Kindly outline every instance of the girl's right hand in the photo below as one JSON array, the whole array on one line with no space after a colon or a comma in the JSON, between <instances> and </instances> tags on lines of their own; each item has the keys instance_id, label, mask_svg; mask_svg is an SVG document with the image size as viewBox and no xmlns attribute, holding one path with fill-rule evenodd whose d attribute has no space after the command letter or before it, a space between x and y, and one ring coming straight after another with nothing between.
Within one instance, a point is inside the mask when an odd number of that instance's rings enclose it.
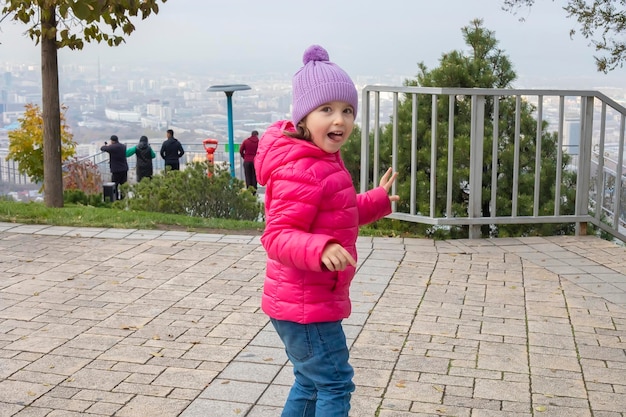
<instances>
[{"instance_id":1,"label":"girl's right hand","mask_svg":"<svg viewBox=\"0 0 626 417\"><path fill-rule=\"evenodd\" d=\"M356 266L356 261L347 250L337 243L328 243L324 249L322 255L321 260L324 266L330 271L344 271L348 265Z\"/></svg>"}]
</instances>

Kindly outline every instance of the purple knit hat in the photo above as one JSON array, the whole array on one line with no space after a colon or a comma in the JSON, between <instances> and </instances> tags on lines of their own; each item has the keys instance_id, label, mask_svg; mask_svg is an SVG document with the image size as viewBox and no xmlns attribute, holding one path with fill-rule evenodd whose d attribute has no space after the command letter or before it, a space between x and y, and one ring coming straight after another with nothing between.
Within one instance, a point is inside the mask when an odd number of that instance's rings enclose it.
<instances>
[{"instance_id":1,"label":"purple knit hat","mask_svg":"<svg viewBox=\"0 0 626 417\"><path fill-rule=\"evenodd\" d=\"M312 45L304 51L303 60L304 66L293 76L293 94L292 117L295 126L310 112L321 105L333 101L341 101L349 103L354 109L355 118L358 107L358 94L355 86L348 74L337 65L329 61L329 54L324 48L318 45Z\"/></svg>"}]
</instances>

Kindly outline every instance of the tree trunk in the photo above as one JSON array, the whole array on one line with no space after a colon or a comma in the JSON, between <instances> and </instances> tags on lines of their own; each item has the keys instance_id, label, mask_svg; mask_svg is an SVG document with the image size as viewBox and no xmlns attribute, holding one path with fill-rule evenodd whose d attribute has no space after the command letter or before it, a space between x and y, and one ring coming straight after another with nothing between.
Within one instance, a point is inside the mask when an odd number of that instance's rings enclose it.
<instances>
[{"instance_id":1,"label":"tree trunk","mask_svg":"<svg viewBox=\"0 0 626 417\"><path fill-rule=\"evenodd\" d=\"M41 7L41 21L43 34L41 38L42 99L44 172L44 200L47 207L63 207L63 195L61 145L61 116L60 109L56 33L52 36L48 36L56 27L56 9L54 5Z\"/></svg>"}]
</instances>

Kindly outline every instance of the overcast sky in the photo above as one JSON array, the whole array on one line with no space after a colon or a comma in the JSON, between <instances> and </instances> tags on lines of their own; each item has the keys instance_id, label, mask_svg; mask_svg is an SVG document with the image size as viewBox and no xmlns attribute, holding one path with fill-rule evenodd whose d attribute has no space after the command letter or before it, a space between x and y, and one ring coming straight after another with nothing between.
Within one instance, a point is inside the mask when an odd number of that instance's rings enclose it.
<instances>
[{"instance_id":1,"label":"overcast sky","mask_svg":"<svg viewBox=\"0 0 626 417\"><path fill-rule=\"evenodd\" d=\"M521 11L526 22L520 22L518 17L501 9L502 0L324 0L306 1L280 0L170 0L161 6L160 14L136 23L137 29L122 46L114 48L88 45L83 51L61 51L60 64L73 62L94 63L99 59L102 65L170 65L177 68L193 68L208 72L250 73L273 72L292 74L300 67L303 50L311 44L320 44L328 50L331 59L353 76L392 74L412 78L417 72L417 62L423 62L430 68L436 66L443 52L467 49L460 30L475 18L482 18L486 28L494 31L500 47L510 58L518 75L517 87L586 89L610 86L622 88L626 69L617 69L607 76L596 71L593 58L594 50L581 35L570 39L569 30L576 27L576 22L567 18L561 7L564 1L539 1L532 9ZM39 48L22 33L24 26L5 21L0 26L0 62L13 61L39 62Z\"/></svg>"}]
</instances>

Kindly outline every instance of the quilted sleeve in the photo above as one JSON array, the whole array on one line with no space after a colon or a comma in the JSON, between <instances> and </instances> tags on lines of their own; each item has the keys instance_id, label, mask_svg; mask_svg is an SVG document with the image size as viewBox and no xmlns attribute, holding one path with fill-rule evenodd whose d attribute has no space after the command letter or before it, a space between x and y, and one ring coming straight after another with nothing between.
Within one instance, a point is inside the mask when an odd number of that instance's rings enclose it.
<instances>
[{"instance_id":1,"label":"quilted sleeve","mask_svg":"<svg viewBox=\"0 0 626 417\"><path fill-rule=\"evenodd\" d=\"M359 215L359 226L371 223L391 213L391 203L389 199L389 195L383 187L378 187L364 193L358 194L357 197L357 204Z\"/></svg>"},{"instance_id":2,"label":"quilted sleeve","mask_svg":"<svg viewBox=\"0 0 626 417\"><path fill-rule=\"evenodd\" d=\"M317 215L323 192L322 186L318 180L307 174L291 168L283 168L273 174L271 181L271 200L266 202L266 225L264 234L261 240L269 258L277 261L284 265L304 270L315 271L322 271L321 256L324 247L330 242L336 241L332 236L316 233L310 233L311 226Z\"/></svg>"}]
</instances>

